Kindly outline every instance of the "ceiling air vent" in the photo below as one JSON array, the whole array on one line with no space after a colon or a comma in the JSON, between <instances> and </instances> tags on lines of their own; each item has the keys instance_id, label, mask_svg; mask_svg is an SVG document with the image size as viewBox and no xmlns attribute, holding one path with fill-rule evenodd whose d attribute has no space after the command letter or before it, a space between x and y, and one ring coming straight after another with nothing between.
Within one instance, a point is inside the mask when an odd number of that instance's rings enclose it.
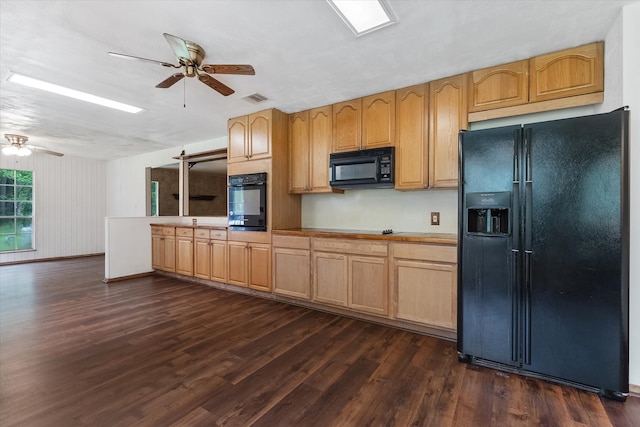
<instances>
[{"instance_id":1,"label":"ceiling air vent","mask_svg":"<svg viewBox=\"0 0 640 427\"><path fill-rule=\"evenodd\" d=\"M264 101L268 99L264 96L257 93L253 93L255 94L249 95L243 98L244 99L250 102L255 103L259 103Z\"/></svg>"}]
</instances>

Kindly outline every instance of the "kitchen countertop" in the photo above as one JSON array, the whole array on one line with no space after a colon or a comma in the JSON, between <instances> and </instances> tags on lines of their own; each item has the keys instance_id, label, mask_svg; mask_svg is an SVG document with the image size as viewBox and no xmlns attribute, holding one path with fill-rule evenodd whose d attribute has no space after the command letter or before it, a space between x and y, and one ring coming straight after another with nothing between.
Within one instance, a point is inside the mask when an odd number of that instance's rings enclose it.
<instances>
[{"instance_id":1,"label":"kitchen countertop","mask_svg":"<svg viewBox=\"0 0 640 427\"><path fill-rule=\"evenodd\" d=\"M453 245L457 244L458 238L457 234L443 233L398 232L383 235L382 231L326 229L320 228L298 228L294 229L272 230L272 234L277 235L305 236L312 237L347 238L359 239L380 240L427 243L448 244Z\"/></svg>"}]
</instances>

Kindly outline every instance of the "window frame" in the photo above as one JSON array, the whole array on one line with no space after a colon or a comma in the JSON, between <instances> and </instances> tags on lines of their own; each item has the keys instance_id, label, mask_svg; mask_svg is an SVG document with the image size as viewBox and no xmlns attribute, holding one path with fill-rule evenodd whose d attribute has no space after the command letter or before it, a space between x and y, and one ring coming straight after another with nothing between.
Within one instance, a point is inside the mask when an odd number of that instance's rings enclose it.
<instances>
[{"instance_id":1,"label":"window frame","mask_svg":"<svg viewBox=\"0 0 640 427\"><path fill-rule=\"evenodd\" d=\"M35 173L31 170L0 168L0 171L9 171L13 173L13 182L8 184L4 182L0 181L0 186L5 187L13 187L12 199L0 199L3 202L14 202L13 215L1 215L6 212L0 211L0 220L5 220L9 219L13 221L13 232L5 232L0 226L0 254L30 251L35 250L35 182ZM26 202L31 204L30 215L20 215L17 208L21 202ZM21 172L30 173L31 183L26 185L18 180L18 175ZM21 200L19 188L30 188L30 199ZM30 232L22 232L24 227L19 225L25 223L25 219L30 225ZM9 241L13 241L13 248L5 248L5 243ZM24 246L25 236L28 236L29 247Z\"/></svg>"}]
</instances>

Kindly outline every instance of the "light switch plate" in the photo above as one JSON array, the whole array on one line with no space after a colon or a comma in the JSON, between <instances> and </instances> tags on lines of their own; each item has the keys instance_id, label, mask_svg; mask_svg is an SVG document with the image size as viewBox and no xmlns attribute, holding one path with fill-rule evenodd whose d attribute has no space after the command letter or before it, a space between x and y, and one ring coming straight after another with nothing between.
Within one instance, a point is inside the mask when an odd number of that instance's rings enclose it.
<instances>
[{"instance_id":1,"label":"light switch plate","mask_svg":"<svg viewBox=\"0 0 640 427\"><path fill-rule=\"evenodd\" d=\"M439 225L440 223L440 213L438 212L431 212L430 217L431 215L431 225Z\"/></svg>"}]
</instances>

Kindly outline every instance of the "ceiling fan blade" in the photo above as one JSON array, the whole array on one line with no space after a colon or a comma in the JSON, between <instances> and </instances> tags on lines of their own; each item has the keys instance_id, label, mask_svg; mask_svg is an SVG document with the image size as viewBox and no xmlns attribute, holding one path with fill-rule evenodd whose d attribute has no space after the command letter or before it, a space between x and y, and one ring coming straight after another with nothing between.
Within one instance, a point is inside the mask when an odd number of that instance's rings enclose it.
<instances>
[{"instance_id":1,"label":"ceiling fan blade","mask_svg":"<svg viewBox=\"0 0 640 427\"><path fill-rule=\"evenodd\" d=\"M64 154L50 150L47 149L43 147L34 146L30 145L24 145L24 147L29 149L35 152L37 152L45 154L53 155L61 157L65 155Z\"/></svg>"},{"instance_id":2,"label":"ceiling fan blade","mask_svg":"<svg viewBox=\"0 0 640 427\"><path fill-rule=\"evenodd\" d=\"M112 52L108 52L109 55L116 57L125 59L136 60L154 63L159 64L166 67L180 68L181 66L180 65L176 65L165 62L150 59L123 54Z\"/></svg>"},{"instance_id":3,"label":"ceiling fan blade","mask_svg":"<svg viewBox=\"0 0 640 427\"><path fill-rule=\"evenodd\" d=\"M252 65L228 64L225 65L221 64L207 64L202 66L203 71L214 74L230 74L251 75L255 75L255 71Z\"/></svg>"},{"instance_id":4,"label":"ceiling fan blade","mask_svg":"<svg viewBox=\"0 0 640 427\"><path fill-rule=\"evenodd\" d=\"M162 33L174 52L177 58L183 58L191 60L191 56L189 52L188 47L185 40L167 33Z\"/></svg>"},{"instance_id":5,"label":"ceiling fan blade","mask_svg":"<svg viewBox=\"0 0 640 427\"><path fill-rule=\"evenodd\" d=\"M176 73L171 76L155 86L157 88L168 88L184 78L184 74L182 73Z\"/></svg>"},{"instance_id":6,"label":"ceiling fan blade","mask_svg":"<svg viewBox=\"0 0 640 427\"><path fill-rule=\"evenodd\" d=\"M217 91L224 96L228 96L234 93L234 90L225 85L221 82L214 78L206 74L198 74L199 80L208 86Z\"/></svg>"}]
</instances>

